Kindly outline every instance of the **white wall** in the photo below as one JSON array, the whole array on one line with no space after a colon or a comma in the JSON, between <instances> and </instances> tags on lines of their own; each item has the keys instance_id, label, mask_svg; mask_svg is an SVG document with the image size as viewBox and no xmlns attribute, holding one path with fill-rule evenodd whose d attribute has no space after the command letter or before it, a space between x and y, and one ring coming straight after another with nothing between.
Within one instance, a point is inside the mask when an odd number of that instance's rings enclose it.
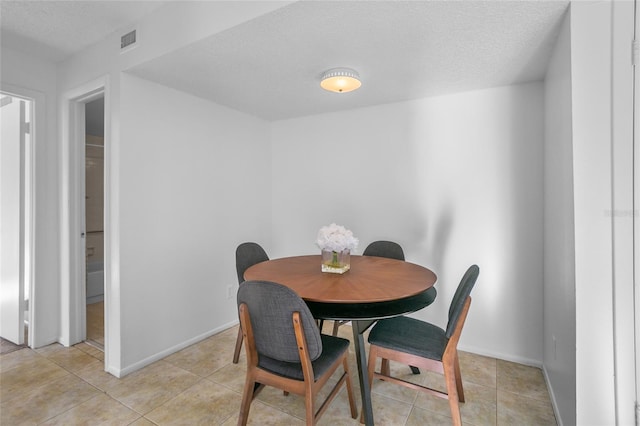
<instances>
[{"instance_id":1,"label":"white wall","mask_svg":"<svg viewBox=\"0 0 640 426\"><path fill-rule=\"evenodd\" d=\"M59 335L60 296L59 287L58 228L59 224L58 207L57 164L58 160L56 114L56 66L52 63L2 46L1 74L1 89L20 95L35 99L35 120L34 171L35 175L34 216L35 220L34 229L34 288L30 298L30 308L36 312L36 320L31 327L34 348L58 341Z\"/></svg>"},{"instance_id":2,"label":"white wall","mask_svg":"<svg viewBox=\"0 0 640 426\"><path fill-rule=\"evenodd\" d=\"M126 372L174 350L180 346L222 329L237 321L235 298L227 299L226 287L232 285L236 291L235 247L246 240L258 241L270 250L270 181L269 128L266 122L124 73L121 77L121 136L118 166L120 177L120 285L123 357L122 369Z\"/></svg>"},{"instance_id":3,"label":"white wall","mask_svg":"<svg viewBox=\"0 0 640 426\"><path fill-rule=\"evenodd\" d=\"M107 300L105 306L107 319L105 352L106 368L114 374L121 375L193 341L194 335L202 331L202 326L189 330L178 339L177 335L188 327L177 325L168 337L154 332L144 336L145 342L151 340L149 347L142 350L139 342L132 342L130 336L148 332L144 318L140 331L136 326L129 331L131 318L137 316L131 312L140 308L138 299L130 302L123 297L130 297L126 289L129 285L127 279L136 268L134 261L124 257L131 236L123 237L132 228L132 223L123 224L123 212L130 212L124 204L123 192L134 174L122 175L121 161L127 161L130 154L124 145L124 139L129 140L128 132L136 127L120 115L124 109L120 98L126 91L121 88L122 72L132 66L248 20L287 4L287 2L244 2L240 3L186 2L179 5L166 5L136 24L139 46L122 54L119 50L119 32L114 33L101 42L59 64L57 68L58 95L63 98L96 80L108 82L105 95L109 119L105 152L107 213L109 229L106 234L106 260L105 280ZM74 271L69 270L70 261L61 261L61 290L64 297L60 319L63 338L73 333L74 317L72 307L76 298L68 278L74 276ZM220 224L212 222L208 225L244 236L244 227L230 228L228 223ZM199 126L191 118L178 113L173 118L187 126ZM232 319L222 310L219 319L224 322L237 321L235 310ZM226 299L226 287L214 295L216 299ZM63 242L60 246L65 257L70 250ZM268 145L268 130L263 130L262 139ZM176 19L190 25L175 26ZM120 266L126 263L128 267L126 276ZM230 209L235 207L232 203L219 208ZM208 115L203 121L217 122ZM62 205L68 203L63 190ZM126 121L130 127L125 131L121 130ZM133 276L140 276L144 273L137 269ZM250 239L260 239L261 235L252 235ZM225 247L231 254L236 249ZM155 118L154 125L164 118ZM63 213L62 222L69 222ZM230 165L243 166L230 161ZM248 195L236 194L239 198ZM163 175L168 168L162 168ZM168 118L167 122L177 123ZM50 157L49 161L59 161ZM167 308L161 303L159 308Z\"/></svg>"},{"instance_id":4,"label":"white wall","mask_svg":"<svg viewBox=\"0 0 640 426\"><path fill-rule=\"evenodd\" d=\"M173 17L172 9L160 10L140 25L140 39L148 43L120 56L117 34L59 66L2 47L2 82L38 91L46 96L44 143L36 148L36 281L43 292L42 345L59 338L59 197L56 90L58 95L109 73L114 159L112 212L122 253L114 267L114 281L122 297L117 337L118 369L126 372L236 319L234 303L224 298L226 284L235 284L235 273L231 269L234 245L242 240L259 240L272 256L318 252L313 243L318 227L333 221L349 226L365 244L379 238L395 239L404 246L409 260L432 268L439 274L437 302L417 315L443 324L452 291L469 263L478 263L482 269L468 323L461 341L461 348L517 361L540 364L549 357L549 332L560 335L557 357L569 356L571 324L561 318L559 305L550 308L557 315L543 328L543 87L538 83L473 92L279 122L270 125L204 101L120 73L123 69L210 34L269 10L273 6L238 8L228 16L217 14L215 5L190 4L184 14L198 25L180 27L179 44L166 45L166 25ZM573 124L576 262L576 403L578 424L611 423L614 410L611 263L611 220L601 213L611 209L610 157L606 119L611 116L606 93L610 3L572 3L571 40ZM570 375L570 359L559 359L550 368ZM567 183L554 164L545 177ZM206 144L220 129L229 139ZM247 149L258 149L254 162L246 165ZM245 216L237 214L238 204L253 210ZM563 413L569 405L565 400L557 402ZM160 275L168 263L177 267ZM157 189L148 193L141 192L146 185ZM568 385L562 378L553 388ZM565 72L566 62L554 65ZM156 150L163 146L173 157ZM205 236L196 232L205 223ZM220 189L229 184L232 192Z\"/></svg>"},{"instance_id":5,"label":"white wall","mask_svg":"<svg viewBox=\"0 0 640 426\"><path fill-rule=\"evenodd\" d=\"M542 363L542 316L543 108L543 88L541 83L524 84L276 122L272 125L273 191L273 238L275 256L317 252L314 242L318 227L334 221L351 229L361 240L360 252L370 242L377 239L394 239L404 247L408 260L432 268L438 275L438 298L434 304L416 315L444 324L449 303L462 274L470 264L477 263L481 270L470 315L461 342L462 348L502 358L538 365Z\"/></svg>"},{"instance_id":6,"label":"white wall","mask_svg":"<svg viewBox=\"0 0 640 426\"><path fill-rule=\"evenodd\" d=\"M571 425L576 423L576 363L575 344L576 338L574 213L573 202L572 110L571 99L571 60L570 19L568 13L565 18L549 64L545 80L544 218L544 369L558 416L562 424Z\"/></svg>"}]
</instances>

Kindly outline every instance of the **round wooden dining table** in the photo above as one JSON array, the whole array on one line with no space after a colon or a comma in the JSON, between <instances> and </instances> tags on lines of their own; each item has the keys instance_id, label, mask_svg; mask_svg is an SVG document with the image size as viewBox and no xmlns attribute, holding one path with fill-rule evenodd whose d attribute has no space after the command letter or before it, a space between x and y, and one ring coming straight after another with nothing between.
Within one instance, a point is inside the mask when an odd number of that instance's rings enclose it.
<instances>
[{"instance_id":1,"label":"round wooden dining table","mask_svg":"<svg viewBox=\"0 0 640 426\"><path fill-rule=\"evenodd\" d=\"M367 377L367 364L363 334L376 320L397 316L417 311L431 304L437 295L434 286L437 277L431 270L413 263L393 259L371 256L351 256L350 270L342 274L321 272L321 255L311 255L273 259L253 265L244 272L244 279L276 282L292 289L306 302L315 318L326 320L342 320L351 321L360 383L365 424L374 425L370 387Z\"/></svg>"}]
</instances>

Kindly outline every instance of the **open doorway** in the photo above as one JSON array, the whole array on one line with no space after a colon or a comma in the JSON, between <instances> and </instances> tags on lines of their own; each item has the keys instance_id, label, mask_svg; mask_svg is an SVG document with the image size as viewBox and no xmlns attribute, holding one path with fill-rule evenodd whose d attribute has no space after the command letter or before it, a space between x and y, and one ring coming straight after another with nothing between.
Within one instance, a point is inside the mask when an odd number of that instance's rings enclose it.
<instances>
[{"instance_id":1,"label":"open doorway","mask_svg":"<svg viewBox=\"0 0 640 426\"><path fill-rule=\"evenodd\" d=\"M118 310L115 317L111 317L111 300L110 296L111 282L110 267L112 260L110 253L110 181L110 126L108 76L104 76L63 94L61 108L61 161L60 165L61 183L60 199L61 205L61 248L60 255L61 277L61 329L60 342L67 347L87 340L87 284L88 272L87 231L102 231L103 243L89 243L89 247L93 247L93 258L102 249L103 273L102 285L98 285L98 299L101 292L104 315L99 315L104 325L98 326L102 332L106 371L114 371L109 366L112 361L118 362L119 346L112 347L110 336L110 318L117 318ZM86 172L87 126L90 125L86 118L87 110L91 115L93 106L99 106L102 112L99 121L103 129L102 148L90 147L93 151L103 149L103 173L102 196L94 196L94 201L101 200L102 220L97 228L87 228L85 213L87 208L85 195L86 183ZM89 138L90 145L98 145L94 139ZM114 349L116 356L109 356ZM97 133L91 129L89 133ZM97 104L91 103L100 100Z\"/></svg>"},{"instance_id":2,"label":"open doorway","mask_svg":"<svg viewBox=\"0 0 640 426\"><path fill-rule=\"evenodd\" d=\"M33 134L32 127L33 101L5 92L0 92L0 117L1 125L0 164L0 255L0 290L2 294L0 310L0 353L6 353L21 347L29 342L28 329L30 321L29 304L31 285L31 242L32 204L31 199Z\"/></svg>"},{"instance_id":3,"label":"open doorway","mask_svg":"<svg viewBox=\"0 0 640 426\"><path fill-rule=\"evenodd\" d=\"M85 206L85 258L86 319L86 342L104 351L104 206L104 96L85 103L85 188L84 192Z\"/></svg>"}]
</instances>

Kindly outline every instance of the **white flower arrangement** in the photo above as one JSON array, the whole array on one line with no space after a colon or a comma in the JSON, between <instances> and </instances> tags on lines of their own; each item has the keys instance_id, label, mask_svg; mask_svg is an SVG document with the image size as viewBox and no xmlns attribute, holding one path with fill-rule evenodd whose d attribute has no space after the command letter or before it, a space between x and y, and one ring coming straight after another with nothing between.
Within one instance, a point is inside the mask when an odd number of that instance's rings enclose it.
<instances>
[{"instance_id":1,"label":"white flower arrangement","mask_svg":"<svg viewBox=\"0 0 640 426\"><path fill-rule=\"evenodd\" d=\"M357 248L359 241L350 230L348 230L343 226L332 223L331 225L321 227L318 233L316 244L322 250L326 250L334 252L341 252L345 250L354 250Z\"/></svg>"}]
</instances>

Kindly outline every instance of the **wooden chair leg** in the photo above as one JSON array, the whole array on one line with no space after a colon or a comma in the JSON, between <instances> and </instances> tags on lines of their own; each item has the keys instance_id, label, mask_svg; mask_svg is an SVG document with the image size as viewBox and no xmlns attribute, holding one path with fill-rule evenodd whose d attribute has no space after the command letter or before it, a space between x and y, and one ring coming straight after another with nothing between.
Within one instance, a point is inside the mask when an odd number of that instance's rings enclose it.
<instances>
[{"instance_id":1,"label":"wooden chair leg","mask_svg":"<svg viewBox=\"0 0 640 426\"><path fill-rule=\"evenodd\" d=\"M312 391L308 390L305 394L306 419L306 424L307 426L311 425L315 425L315 411L314 402L315 396Z\"/></svg>"},{"instance_id":2,"label":"wooden chair leg","mask_svg":"<svg viewBox=\"0 0 640 426\"><path fill-rule=\"evenodd\" d=\"M381 374L388 376L390 376L390 363L388 359L383 358L381 362Z\"/></svg>"},{"instance_id":3,"label":"wooden chair leg","mask_svg":"<svg viewBox=\"0 0 640 426\"><path fill-rule=\"evenodd\" d=\"M454 363L455 370L456 386L458 394L458 401L464 403L465 401L464 392L463 387L460 368L459 363L459 359L457 354L456 352L455 361L455 365Z\"/></svg>"},{"instance_id":4,"label":"wooden chair leg","mask_svg":"<svg viewBox=\"0 0 640 426\"><path fill-rule=\"evenodd\" d=\"M343 367L345 372L347 373L346 380L347 393L350 407L351 415L353 419L357 418L357 408L355 400L353 386L351 380L350 372L349 370L347 357L345 356L343 360Z\"/></svg>"},{"instance_id":5,"label":"wooden chair leg","mask_svg":"<svg viewBox=\"0 0 640 426\"><path fill-rule=\"evenodd\" d=\"M340 321L334 321L332 334L333 336L337 336L338 333L338 329L340 325Z\"/></svg>"},{"instance_id":6,"label":"wooden chair leg","mask_svg":"<svg viewBox=\"0 0 640 426\"><path fill-rule=\"evenodd\" d=\"M255 386L255 382L247 378L244 387L243 391L243 395L241 403L240 412L237 425L240 426L244 426L247 424L251 403L253 399L254 395Z\"/></svg>"},{"instance_id":7,"label":"wooden chair leg","mask_svg":"<svg viewBox=\"0 0 640 426\"><path fill-rule=\"evenodd\" d=\"M238 332L233 358L233 363L236 364L238 363L243 341L243 335L242 330L239 326Z\"/></svg>"},{"instance_id":8,"label":"wooden chair leg","mask_svg":"<svg viewBox=\"0 0 640 426\"><path fill-rule=\"evenodd\" d=\"M444 375L445 379L448 396L448 399L452 417L452 424L455 426L462 426L462 423L460 411L455 369L455 360L451 360L450 362L443 362Z\"/></svg>"}]
</instances>

